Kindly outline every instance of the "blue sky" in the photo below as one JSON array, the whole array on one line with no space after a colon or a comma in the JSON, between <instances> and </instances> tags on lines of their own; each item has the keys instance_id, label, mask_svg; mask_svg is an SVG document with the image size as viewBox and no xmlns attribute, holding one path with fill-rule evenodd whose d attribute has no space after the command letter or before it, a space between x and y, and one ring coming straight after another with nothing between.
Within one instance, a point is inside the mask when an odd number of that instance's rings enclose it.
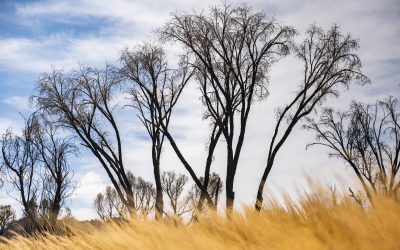
<instances>
[{"instance_id":1,"label":"blue sky","mask_svg":"<svg viewBox=\"0 0 400 250\"><path fill-rule=\"evenodd\" d=\"M9 127L19 131L22 124L20 113L29 113L28 97L33 94L34 84L40 73L49 71L52 67L70 69L81 63L92 66L101 67L107 62L117 62L119 52L126 46L133 46L144 40L154 39L153 31L167 20L171 12L181 12L200 11L220 1L172 0L168 1L92 0L14 0L0 0L0 133ZM376 1L372 0L337 1L293 0L286 1L255 0L246 2L251 6L274 16L284 23L295 27L301 34L309 24L315 23L325 28L335 23L339 24L344 32L349 32L360 39L360 56L363 62L363 70L372 80L372 86L352 88L338 99L330 99L327 104L344 110L353 99L368 102L390 95L400 96L400 50L399 46L400 32L400 5L397 0ZM288 57L271 69L270 96L266 101L255 105L251 116L245 146L236 178L238 205L254 201L257 183L261 175L265 161L267 146L274 121L274 110L286 100L300 79L301 67L294 58ZM324 149L304 150L305 146L314 136L298 128L283 149L271 174L267 189L274 193L286 191L294 195L297 185L305 184L303 174L308 174L323 182L331 182L333 173L343 176L351 174L340 161L328 158ZM204 162L204 144L207 138L207 124L201 120L202 109L195 86L185 90L172 124L174 131L180 135L179 142L190 161L194 163ZM96 160L83 152L73 163L78 187L75 194L69 201L73 214L82 219L95 217L91 206L94 196L106 186L108 181ZM119 119L124 135L125 159L133 172L152 181L150 148L142 129L134 116L133 110L124 110ZM164 170L173 169L184 173L183 168L167 145L162 160ZM223 148L218 148L214 170L224 176ZM2 190L0 194L0 203L18 204ZM177 49L167 44L171 56L176 55ZM194 164L200 173L202 164Z\"/></svg>"}]
</instances>

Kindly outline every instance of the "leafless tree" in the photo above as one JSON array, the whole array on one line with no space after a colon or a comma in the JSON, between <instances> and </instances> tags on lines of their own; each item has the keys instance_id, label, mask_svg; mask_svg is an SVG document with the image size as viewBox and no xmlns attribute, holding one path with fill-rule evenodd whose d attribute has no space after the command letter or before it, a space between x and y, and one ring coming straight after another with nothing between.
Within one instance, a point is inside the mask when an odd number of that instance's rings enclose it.
<instances>
[{"instance_id":1,"label":"leafless tree","mask_svg":"<svg viewBox=\"0 0 400 250\"><path fill-rule=\"evenodd\" d=\"M104 195L103 193L99 193L96 197L93 204L94 208L96 212L103 221L107 221L107 220L116 218L120 218L122 219L126 217L126 209L124 205L114 189L112 187L108 186L107 186Z\"/></svg>"},{"instance_id":2,"label":"leafless tree","mask_svg":"<svg viewBox=\"0 0 400 250\"><path fill-rule=\"evenodd\" d=\"M39 152L34 143L35 130L37 129L35 121L32 116L25 121L25 127L22 132L22 135L16 135L9 128L4 135L3 133L1 140L2 158L2 165L5 169L7 173L7 179L12 186L19 194L19 198L15 198L23 205L24 214L27 219L27 227L32 228L41 227L37 215L37 196L40 183L38 183L37 172L39 165Z\"/></svg>"},{"instance_id":3,"label":"leafless tree","mask_svg":"<svg viewBox=\"0 0 400 250\"><path fill-rule=\"evenodd\" d=\"M26 120L24 129L21 136L15 135L9 130L2 136L2 165L7 169L8 175L8 179L13 187L18 191L20 197L18 198L23 206L25 215L27 218L27 228L32 229L52 229L47 226L55 226L59 214L66 198L69 197L73 189L72 176L73 172L69 167L67 160L69 154L75 153L75 148L71 141L66 138L62 138L58 135L55 127L47 121L42 120L37 115L33 114Z\"/></svg>"},{"instance_id":4,"label":"leafless tree","mask_svg":"<svg viewBox=\"0 0 400 250\"><path fill-rule=\"evenodd\" d=\"M188 177L182 174L178 174L173 171L168 171L162 173L161 179L164 192L166 193L171 205L172 211L174 216L179 217L186 213L191 212L190 201L192 200L190 196L184 196L185 186L188 180Z\"/></svg>"},{"instance_id":5,"label":"leafless tree","mask_svg":"<svg viewBox=\"0 0 400 250\"><path fill-rule=\"evenodd\" d=\"M58 124L71 130L99 161L106 172L117 193L122 201L133 215L135 206L133 196L132 186L128 179L123 160L122 153L122 143L119 129L114 114L114 108L111 104L115 91L120 86L120 79L108 65L104 70L97 70L92 68L82 67L79 70L66 73L61 70L54 70L50 73L43 74L37 83L38 95L33 97L40 111L47 115L52 117Z\"/></svg>"},{"instance_id":6,"label":"leafless tree","mask_svg":"<svg viewBox=\"0 0 400 250\"><path fill-rule=\"evenodd\" d=\"M99 193L96 197L93 203L93 206L96 212L103 221L106 221L110 219L127 219L128 211L127 206L122 202L115 189L109 186L107 186L104 193ZM154 207L155 201L155 191L152 183L148 182L143 179L139 177L135 177L132 173L128 171L127 175L130 182L132 186L133 194L133 198L135 206L134 208L138 216L144 218L148 217Z\"/></svg>"},{"instance_id":7,"label":"leafless tree","mask_svg":"<svg viewBox=\"0 0 400 250\"><path fill-rule=\"evenodd\" d=\"M304 78L298 88L291 102L277 111L278 118L269 147L268 154L267 163L259 185L255 207L258 211L262 208L263 195L263 191L266 180L272 168L277 154L291 133L295 126L312 112L315 111L316 105L323 103L330 96L337 96L341 93L339 87L348 88L351 84L356 83L364 84L370 81L360 72L361 62L356 52L358 45L358 41L349 35L343 35L336 25L326 31L312 24L307 31L307 38L299 45L295 47L296 56L304 63Z\"/></svg>"},{"instance_id":8,"label":"leafless tree","mask_svg":"<svg viewBox=\"0 0 400 250\"><path fill-rule=\"evenodd\" d=\"M34 135L34 143L37 149L39 155L38 159L42 167L40 175L42 181L41 204L42 209L47 210L47 213L44 213L45 219L50 222L51 226L55 224L66 199L71 195L74 189L74 184L72 180L73 172L68 163L68 157L71 155L76 155L77 151L76 147L70 137L61 137L53 123L47 120L43 117L34 117L37 124L37 128Z\"/></svg>"},{"instance_id":9,"label":"leafless tree","mask_svg":"<svg viewBox=\"0 0 400 250\"><path fill-rule=\"evenodd\" d=\"M330 155L341 158L349 165L356 175L370 201L373 193L391 197L399 199L400 180L399 176L400 162L400 101L396 98L391 97L382 101L378 101L373 105L368 105L356 102L353 102L348 112L336 112L331 109L326 109L318 122L309 119L308 129L315 131L317 135L317 141L309 145L322 145L329 148L331 151ZM358 201L357 197L350 188L351 196Z\"/></svg>"},{"instance_id":10,"label":"leafless tree","mask_svg":"<svg viewBox=\"0 0 400 250\"><path fill-rule=\"evenodd\" d=\"M204 205L202 202L201 193L202 193L200 189L195 185L194 184L189 192L188 197L189 201L190 199L190 204L189 204L191 212L192 212L192 216L191 220L197 221L198 219L198 214L203 212L204 210ZM207 190L211 197L213 201L213 208L217 209L218 205L219 196L222 189L223 184L218 174L213 172L210 176L209 181L207 188ZM200 181L204 184L204 177L200 177Z\"/></svg>"},{"instance_id":11,"label":"leafless tree","mask_svg":"<svg viewBox=\"0 0 400 250\"><path fill-rule=\"evenodd\" d=\"M218 205L218 203L220 193L222 190L222 186L223 184L218 174L213 172L210 176L208 186L207 185L207 190L213 200L214 206L216 209ZM200 197L201 193L201 190L200 190L195 186L192 187L195 188L196 197ZM200 180L203 184L205 180L203 177L200 177ZM198 211L199 210L203 209L203 207L197 207Z\"/></svg>"},{"instance_id":12,"label":"leafless tree","mask_svg":"<svg viewBox=\"0 0 400 250\"><path fill-rule=\"evenodd\" d=\"M132 183L134 194L134 199L136 207L137 212L138 211L139 215L145 218L150 214L155 205L156 191L154 188L152 183L145 180L140 177L136 177L130 172L128 172L128 177L131 183Z\"/></svg>"},{"instance_id":13,"label":"leafless tree","mask_svg":"<svg viewBox=\"0 0 400 250\"><path fill-rule=\"evenodd\" d=\"M102 193L98 193L94 201L93 202L93 207L97 214L100 218L101 220L106 221L107 219L107 214L110 214L106 212L105 209L107 207L105 204L105 199L103 194Z\"/></svg>"},{"instance_id":14,"label":"leafless tree","mask_svg":"<svg viewBox=\"0 0 400 250\"><path fill-rule=\"evenodd\" d=\"M123 65L121 72L123 76L129 79L130 93L132 104L138 111L138 117L146 129L152 141L152 159L154 176L156 187L156 211L155 215L157 220L163 216L163 207L164 207L160 173L160 161L165 135L163 132L162 124L167 129L173 109L183 89L191 75L187 68L182 68L178 70L173 70L168 68L165 52L161 47L156 45L146 43L133 50L125 49L122 54L121 59Z\"/></svg>"},{"instance_id":15,"label":"leafless tree","mask_svg":"<svg viewBox=\"0 0 400 250\"><path fill-rule=\"evenodd\" d=\"M241 150L243 145L248 117L250 112L251 104L257 99L263 99L268 95L267 86L268 74L270 66L288 53L291 40L296 32L290 27L280 25L276 20L269 18L262 12L256 12L245 5L237 7L226 5L221 7L213 7L207 15L200 13L176 15L159 31L163 39L173 41L183 45L190 65L194 69L202 94L202 100L206 109L205 116L214 127L211 142L219 137L219 133L223 134L226 143L227 153L226 204L228 214L233 209L234 197L233 184ZM205 187L209 181L209 172L205 171Z\"/></svg>"},{"instance_id":16,"label":"leafless tree","mask_svg":"<svg viewBox=\"0 0 400 250\"><path fill-rule=\"evenodd\" d=\"M15 213L11 207L10 205L0 205L0 236L3 236L12 226L15 219Z\"/></svg>"}]
</instances>

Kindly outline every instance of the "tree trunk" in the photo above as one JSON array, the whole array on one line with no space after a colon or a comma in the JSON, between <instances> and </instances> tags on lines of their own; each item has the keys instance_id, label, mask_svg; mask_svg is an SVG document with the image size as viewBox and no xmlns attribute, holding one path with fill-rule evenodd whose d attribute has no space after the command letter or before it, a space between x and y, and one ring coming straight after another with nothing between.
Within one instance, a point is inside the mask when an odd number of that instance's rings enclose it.
<instances>
[{"instance_id":1,"label":"tree trunk","mask_svg":"<svg viewBox=\"0 0 400 250\"><path fill-rule=\"evenodd\" d=\"M55 226L57 222L57 220L61 207L62 191L61 191L63 183L62 182L62 178L58 178L57 181L57 188L52 202L51 207L49 218L50 222L49 220L51 226Z\"/></svg>"},{"instance_id":2,"label":"tree trunk","mask_svg":"<svg viewBox=\"0 0 400 250\"><path fill-rule=\"evenodd\" d=\"M257 211L261 211L261 210L263 203L263 192L265 181L262 179L259 185L259 186L256 199L255 208Z\"/></svg>"},{"instance_id":3,"label":"tree trunk","mask_svg":"<svg viewBox=\"0 0 400 250\"><path fill-rule=\"evenodd\" d=\"M255 208L257 211L261 211L263 202L263 192L266 180L269 174L273 164L273 161L269 160L268 161L268 162L258 187L257 196L255 204Z\"/></svg>"},{"instance_id":4,"label":"tree trunk","mask_svg":"<svg viewBox=\"0 0 400 250\"><path fill-rule=\"evenodd\" d=\"M220 182L220 178L218 178L217 186L214 199L214 205L216 211L218 206L219 190Z\"/></svg>"},{"instance_id":5,"label":"tree trunk","mask_svg":"<svg viewBox=\"0 0 400 250\"><path fill-rule=\"evenodd\" d=\"M156 220L158 220L162 218L163 212L164 203L163 202L163 194L161 182L160 173L160 164L159 160L156 160L154 166L154 175L156 187L156 192L155 211L155 216Z\"/></svg>"},{"instance_id":6,"label":"tree trunk","mask_svg":"<svg viewBox=\"0 0 400 250\"><path fill-rule=\"evenodd\" d=\"M218 140L222 132L222 130L216 125L215 124L213 131L209 148L208 156L206 162L204 178L204 182L203 185L206 190L208 190L212 160L216 146L217 146ZM204 191L201 190L201 192L198 204L196 208L196 212L200 212L203 207L204 202L206 198ZM214 205L210 204L208 205L211 209L215 210L217 209L214 202ZM219 182L218 185L219 187Z\"/></svg>"},{"instance_id":7,"label":"tree trunk","mask_svg":"<svg viewBox=\"0 0 400 250\"><path fill-rule=\"evenodd\" d=\"M135 204L134 199L132 188L131 186L126 190L125 191L127 199L127 203L126 205L131 219L136 217L136 208Z\"/></svg>"},{"instance_id":8,"label":"tree trunk","mask_svg":"<svg viewBox=\"0 0 400 250\"><path fill-rule=\"evenodd\" d=\"M233 190L233 184L234 180L233 176L227 176L226 183L226 212L229 217L232 214L233 210L235 195L234 191Z\"/></svg>"},{"instance_id":9,"label":"tree trunk","mask_svg":"<svg viewBox=\"0 0 400 250\"><path fill-rule=\"evenodd\" d=\"M231 138L227 138L227 165L226 186L226 213L229 218L233 211L233 210L235 194L234 195L233 187L235 174L234 157L233 155L232 140Z\"/></svg>"},{"instance_id":10,"label":"tree trunk","mask_svg":"<svg viewBox=\"0 0 400 250\"><path fill-rule=\"evenodd\" d=\"M230 215L233 211L234 204L235 194L233 190L234 178L234 173L231 165L228 164L227 174L226 179L226 212L229 218Z\"/></svg>"}]
</instances>

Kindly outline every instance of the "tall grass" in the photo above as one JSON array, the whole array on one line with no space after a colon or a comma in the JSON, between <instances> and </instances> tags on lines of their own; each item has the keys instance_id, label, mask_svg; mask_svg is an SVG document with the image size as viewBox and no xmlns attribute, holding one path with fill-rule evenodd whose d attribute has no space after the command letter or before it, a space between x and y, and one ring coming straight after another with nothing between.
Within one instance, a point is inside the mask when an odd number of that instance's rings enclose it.
<instances>
[{"instance_id":1,"label":"tall grass","mask_svg":"<svg viewBox=\"0 0 400 250\"><path fill-rule=\"evenodd\" d=\"M307 194L298 203L288 199L284 205L272 201L268 202L269 206L262 213L257 213L251 208L244 208L243 212L232 215L231 219L226 219L224 216L210 213L206 216L201 218L199 222L187 225L176 220L154 221L140 221L136 220L124 224L109 223L96 227L88 224L84 226L80 224L70 225L72 233L67 236L56 236L48 234L28 238L20 236L7 240L1 245L0 249L205 249L209 250L214 249L400 249L400 205L392 200L376 197L373 206L362 208L346 196L335 197L327 193Z\"/></svg>"}]
</instances>

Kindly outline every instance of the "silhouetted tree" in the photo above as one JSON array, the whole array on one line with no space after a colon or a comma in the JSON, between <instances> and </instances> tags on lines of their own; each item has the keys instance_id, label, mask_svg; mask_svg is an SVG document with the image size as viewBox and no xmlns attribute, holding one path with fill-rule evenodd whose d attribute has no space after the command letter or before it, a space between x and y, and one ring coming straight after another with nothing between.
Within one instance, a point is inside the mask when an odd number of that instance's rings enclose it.
<instances>
[{"instance_id":1,"label":"silhouetted tree","mask_svg":"<svg viewBox=\"0 0 400 250\"><path fill-rule=\"evenodd\" d=\"M105 209L107 206L105 204L105 199L103 194L102 193L98 193L96 196L95 200L93 202L93 207L97 214L100 218L101 220L106 221L107 219L107 214L108 214L105 210Z\"/></svg>"},{"instance_id":2,"label":"silhouetted tree","mask_svg":"<svg viewBox=\"0 0 400 250\"><path fill-rule=\"evenodd\" d=\"M159 46L145 43L133 50L125 49L122 54L121 59L123 65L121 72L123 76L129 79L130 93L132 104L138 111L138 117L146 129L152 141L152 157L153 169L156 187L156 204L155 202L156 211L155 215L157 220L163 216L163 196L160 173L160 161L165 135L161 123L166 128L168 128L169 123L173 109L183 89L191 75L185 67L178 70L169 69L165 53L163 49Z\"/></svg>"},{"instance_id":3,"label":"silhouetted tree","mask_svg":"<svg viewBox=\"0 0 400 250\"><path fill-rule=\"evenodd\" d=\"M273 19L269 18L262 12L256 12L244 5L239 7L232 7L228 5L212 8L208 15L202 14L192 14L176 15L159 31L163 39L173 41L183 45L190 65L194 69L202 94L202 100L206 109L205 116L215 127L211 138L217 139L219 132L223 134L226 143L227 153L226 204L228 214L233 209L234 195L233 187L235 175L239 160L241 150L243 145L246 127L251 105L257 99L263 99L268 95L267 86L268 74L270 66L288 53L291 40L296 31L290 27L281 25ZM209 181L209 171L204 174L206 187Z\"/></svg>"},{"instance_id":4,"label":"silhouetted tree","mask_svg":"<svg viewBox=\"0 0 400 250\"><path fill-rule=\"evenodd\" d=\"M124 205L114 189L112 187L108 186L107 186L104 194L99 192L95 199L93 205L96 212L103 221L106 221L110 219L117 218L125 218L126 216L126 209Z\"/></svg>"},{"instance_id":5,"label":"silhouetted tree","mask_svg":"<svg viewBox=\"0 0 400 250\"><path fill-rule=\"evenodd\" d=\"M9 130L2 136L2 165L7 169L8 179L16 191L18 191L20 197L18 199L24 207L24 213L27 219L26 222L28 231L38 229L52 229L47 226L55 226L59 214L66 198L69 197L73 189L72 176L73 172L69 167L67 160L69 154L75 153L75 148L71 141L66 138L62 138L58 135L57 130L50 122L43 120L34 113L25 121L25 127L21 136L15 135Z\"/></svg>"},{"instance_id":6,"label":"silhouetted tree","mask_svg":"<svg viewBox=\"0 0 400 250\"><path fill-rule=\"evenodd\" d=\"M15 134L9 128L4 135L3 133L1 140L2 159L2 166L4 167L7 174L7 179L11 186L19 193L19 198L15 198L22 204L27 221L26 229L33 229L41 226L37 216L37 194L40 188L37 176L39 164L40 153L34 143L35 131L37 128L37 123L33 116L25 120L25 127L20 136Z\"/></svg>"},{"instance_id":7,"label":"silhouetted tree","mask_svg":"<svg viewBox=\"0 0 400 250\"><path fill-rule=\"evenodd\" d=\"M218 174L214 173L213 172L210 176L209 181L207 188L207 190L214 202L214 207L217 208L219 196L221 191L222 191L222 187L223 183L220 178ZM197 187L196 190L196 196L200 197L201 193L201 189L200 191ZM205 179L203 177L199 177L203 184L205 181ZM202 209L202 207L198 207L198 209Z\"/></svg>"},{"instance_id":8,"label":"silhouetted tree","mask_svg":"<svg viewBox=\"0 0 400 250\"><path fill-rule=\"evenodd\" d=\"M141 216L143 217L147 217L151 212L155 205L156 191L153 186L153 184L147 181L146 181L140 177L136 177L130 172L128 172L128 177L133 186L135 205L136 205L136 209Z\"/></svg>"},{"instance_id":9,"label":"silhouetted tree","mask_svg":"<svg viewBox=\"0 0 400 250\"><path fill-rule=\"evenodd\" d=\"M197 220L198 218L198 214L204 211L204 206L201 195L201 190L195 185L194 184L188 194L190 201L190 205L192 212L192 220ZM218 174L213 172L210 176L209 181L207 188L207 190L211 197L213 201L213 208L217 209L218 205L219 196L222 189L223 184ZM204 177L200 177L200 181L204 184Z\"/></svg>"},{"instance_id":10,"label":"silhouetted tree","mask_svg":"<svg viewBox=\"0 0 400 250\"><path fill-rule=\"evenodd\" d=\"M182 174L178 174L172 171L168 171L162 173L161 179L164 192L166 193L169 200L171 208L174 216L179 217L186 213L190 212L191 208L189 203L191 200L191 196L184 196L185 186L188 180L188 177Z\"/></svg>"},{"instance_id":11,"label":"silhouetted tree","mask_svg":"<svg viewBox=\"0 0 400 250\"><path fill-rule=\"evenodd\" d=\"M44 213L45 219L49 221L54 226L66 199L71 195L74 189L74 183L72 182L73 172L68 163L68 157L71 155L76 155L76 148L70 137L61 137L54 124L42 117L37 117L37 129L35 130L34 143L37 148L39 156L38 159L42 167L40 177L42 181L41 202L40 206L48 213Z\"/></svg>"},{"instance_id":12,"label":"silhouetted tree","mask_svg":"<svg viewBox=\"0 0 400 250\"><path fill-rule=\"evenodd\" d=\"M91 68L83 67L79 70L66 73L60 70L53 70L53 72L43 74L36 85L39 94L33 97L38 107L44 114L52 117L58 124L71 130L99 161L106 172L114 188L122 201L129 209L131 213L135 213L135 206L133 196L132 186L128 179L123 160L122 153L122 143L119 128L113 112L114 108L111 103L115 89L119 87L120 83L120 78L107 66L105 70L98 70Z\"/></svg>"},{"instance_id":13,"label":"silhouetted tree","mask_svg":"<svg viewBox=\"0 0 400 250\"><path fill-rule=\"evenodd\" d=\"M399 175L400 163L400 101L396 98L391 97L382 101L378 101L373 105L368 105L356 102L353 102L348 112L336 112L331 109L326 109L318 122L309 119L308 129L315 131L317 135L316 142L309 145L322 145L329 148L331 151L330 155L343 159L349 165L356 175L371 202L372 197L371 193L379 194L399 199L400 179ZM350 188L351 196L359 201Z\"/></svg>"},{"instance_id":14,"label":"silhouetted tree","mask_svg":"<svg viewBox=\"0 0 400 250\"><path fill-rule=\"evenodd\" d=\"M126 205L122 202L115 189L109 186L107 186L104 193L99 193L96 197L93 203L93 206L96 212L103 221L106 221L110 219L127 219L128 209ZM133 198L135 206L134 208L137 214L135 215L145 218L149 215L154 207L155 201L155 191L152 183L146 181L139 177L135 177L132 173L128 171L127 175L130 182L132 186L133 194Z\"/></svg>"},{"instance_id":15,"label":"silhouetted tree","mask_svg":"<svg viewBox=\"0 0 400 250\"><path fill-rule=\"evenodd\" d=\"M15 213L11 207L10 205L0 205L0 236L4 236L4 235L12 226L15 219Z\"/></svg>"},{"instance_id":16,"label":"silhouetted tree","mask_svg":"<svg viewBox=\"0 0 400 250\"><path fill-rule=\"evenodd\" d=\"M341 93L339 87L348 88L351 84L356 83L364 84L370 81L360 72L361 62L356 52L358 45L358 41L349 35L343 35L337 26L334 26L327 31L325 31L313 24L307 31L307 38L299 45L294 48L296 55L304 64L304 77L295 94L291 102L277 111L278 119L269 147L267 163L258 188L256 204L255 205L257 210L261 209L263 198L263 191L266 180L273 166L277 154L297 123L308 116L311 112L315 111L316 105L323 103L330 96L337 96Z\"/></svg>"}]
</instances>

